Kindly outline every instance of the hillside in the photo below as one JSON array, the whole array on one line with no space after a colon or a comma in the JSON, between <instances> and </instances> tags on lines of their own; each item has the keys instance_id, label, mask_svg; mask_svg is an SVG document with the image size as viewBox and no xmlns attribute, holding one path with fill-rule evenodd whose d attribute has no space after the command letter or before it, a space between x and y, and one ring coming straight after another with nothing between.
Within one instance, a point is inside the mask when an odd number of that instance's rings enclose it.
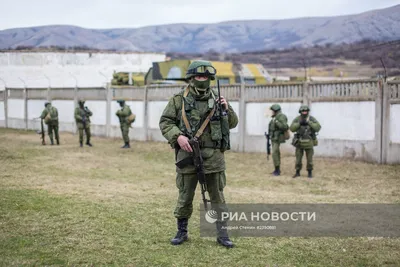
<instances>
[{"instance_id":1,"label":"hillside","mask_svg":"<svg viewBox=\"0 0 400 267\"><path fill-rule=\"evenodd\" d=\"M0 49L15 48L22 46L41 47L45 46L84 47L121 51L181 52L186 53L206 52L212 49L218 52L222 51L231 53L235 52L256 51L268 49L278 49L296 46L309 46L331 44L351 43L366 39L383 41L400 39L400 4L386 9L376 10L354 15L331 17L321 17L278 20L264 20L232 21L210 24L176 24L127 29L87 29L74 26L62 26L58 25L11 29L0 31Z\"/></svg>"}]
</instances>

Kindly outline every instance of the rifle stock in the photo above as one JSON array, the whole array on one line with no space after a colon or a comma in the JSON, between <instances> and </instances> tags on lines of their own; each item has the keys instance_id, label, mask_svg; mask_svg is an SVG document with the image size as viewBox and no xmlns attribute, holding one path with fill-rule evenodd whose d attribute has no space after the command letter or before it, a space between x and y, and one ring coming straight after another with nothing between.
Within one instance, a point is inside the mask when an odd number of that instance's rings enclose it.
<instances>
[{"instance_id":1,"label":"rifle stock","mask_svg":"<svg viewBox=\"0 0 400 267\"><path fill-rule=\"evenodd\" d=\"M46 145L45 140L45 135L44 130L43 119L41 119L41 135L42 145Z\"/></svg>"},{"instance_id":2,"label":"rifle stock","mask_svg":"<svg viewBox=\"0 0 400 267\"><path fill-rule=\"evenodd\" d=\"M266 131L264 134L267 140L266 151L267 149L267 160L269 160L269 157L271 153L271 146L269 133L268 135Z\"/></svg>"}]
</instances>

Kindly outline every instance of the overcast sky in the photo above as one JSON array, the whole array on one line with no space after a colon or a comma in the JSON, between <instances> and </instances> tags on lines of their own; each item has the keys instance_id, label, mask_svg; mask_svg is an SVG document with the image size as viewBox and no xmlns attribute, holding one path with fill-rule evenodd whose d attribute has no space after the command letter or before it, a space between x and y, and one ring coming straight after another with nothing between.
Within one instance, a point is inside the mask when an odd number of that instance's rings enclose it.
<instances>
[{"instance_id":1,"label":"overcast sky","mask_svg":"<svg viewBox=\"0 0 400 267\"><path fill-rule=\"evenodd\" d=\"M83 0L0 0L0 30L12 28L59 24L80 26L87 28L124 28L176 23L211 23L231 20L276 19L316 16L330 16L360 13L366 11L388 7L400 4L400 0L197 0L193 1L189 0Z\"/></svg>"}]
</instances>

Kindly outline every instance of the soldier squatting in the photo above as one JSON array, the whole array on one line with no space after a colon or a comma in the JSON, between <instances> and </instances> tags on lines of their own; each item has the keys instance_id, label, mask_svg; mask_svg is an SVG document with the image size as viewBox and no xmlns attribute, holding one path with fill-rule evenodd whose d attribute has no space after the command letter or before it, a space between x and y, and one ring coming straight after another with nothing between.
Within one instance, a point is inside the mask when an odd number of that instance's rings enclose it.
<instances>
[{"instance_id":1,"label":"soldier squatting","mask_svg":"<svg viewBox=\"0 0 400 267\"><path fill-rule=\"evenodd\" d=\"M176 185L178 189L178 198L174 213L177 221L177 232L170 244L179 245L188 240L188 224L193 211L193 200L198 182L201 184L204 203L210 202L213 210L220 214L227 210L223 191L226 183L224 152L230 149L230 129L235 128L238 123L237 115L227 100L216 91L210 87L211 80L215 80L217 71L208 61L195 61L190 64L185 77L188 84L182 91L172 97L165 108L159 122L161 132L175 152L176 168ZM270 107L272 114L272 119L269 124L267 138L272 144L272 156L275 169L272 174L278 177L281 173L280 164L280 145L290 138L289 130L294 133L292 144L296 147L296 161L294 178L298 177L302 168L302 156L306 153L308 177L312 177L313 164L312 159L314 151L313 147L317 145L317 134L322 128L315 118L309 115L310 110L308 106L302 105L299 110L300 115L294 119L289 128L287 117L282 111L280 105L275 104ZM83 147L83 134L86 133L86 145L91 147L90 118L93 114L85 105L85 101L80 99L74 113L76 124L79 131L79 145ZM124 100L117 100L121 108L115 113L119 120L124 144L121 148L130 148L129 137L129 128L135 120L135 116ZM60 142L58 132L58 110L46 101L45 109L40 117L48 126L48 130L51 143L53 145L53 130L58 146ZM216 223L217 243L231 249L234 245L228 236L226 224L219 215ZM210 200L206 200L204 191L208 192ZM203 176L203 182L199 180Z\"/></svg>"}]
</instances>

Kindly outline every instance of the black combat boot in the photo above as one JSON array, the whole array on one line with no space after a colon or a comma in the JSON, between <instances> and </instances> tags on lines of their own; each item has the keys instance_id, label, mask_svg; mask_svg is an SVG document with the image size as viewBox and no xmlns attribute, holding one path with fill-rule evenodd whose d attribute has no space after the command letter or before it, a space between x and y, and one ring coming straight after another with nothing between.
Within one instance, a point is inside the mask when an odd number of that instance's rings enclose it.
<instances>
[{"instance_id":1,"label":"black combat boot","mask_svg":"<svg viewBox=\"0 0 400 267\"><path fill-rule=\"evenodd\" d=\"M313 177L312 174L312 170L308 170L308 178L312 178Z\"/></svg>"},{"instance_id":2,"label":"black combat boot","mask_svg":"<svg viewBox=\"0 0 400 267\"><path fill-rule=\"evenodd\" d=\"M50 142L51 140L51 145L54 145L54 141L51 137Z\"/></svg>"},{"instance_id":3,"label":"black combat boot","mask_svg":"<svg viewBox=\"0 0 400 267\"><path fill-rule=\"evenodd\" d=\"M280 167L275 167L275 169L273 173L271 173L275 176L280 176Z\"/></svg>"},{"instance_id":4,"label":"black combat boot","mask_svg":"<svg viewBox=\"0 0 400 267\"><path fill-rule=\"evenodd\" d=\"M130 146L129 142L125 142L125 145L120 148L130 148Z\"/></svg>"},{"instance_id":5,"label":"black combat boot","mask_svg":"<svg viewBox=\"0 0 400 267\"><path fill-rule=\"evenodd\" d=\"M227 248L233 248L234 246L233 242L229 239L228 233L227 230L227 226L226 222L218 222L217 220L216 224L217 232L217 243Z\"/></svg>"},{"instance_id":6,"label":"black combat boot","mask_svg":"<svg viewBox=\"0 0 400 267\"><path fill-rule=\"evenodd\" d=\"M90 147L92 147L92 145L89 140L87 140L86 145Z\"/></svg>"},{"instance_id":7,"label":"black combat boot","mask_svg":"<svg viewBox=\"0 0 400 267\"><path fill-rule=\"evenodd\" d=\"M292 178L300 177L300 170L296 170L296 172L293 176Z\"/></svg>"},{"instance_id":8,"label":"black combat boot","mask_svg":"<svg viewBox=\"0 0 400 267\"><path fill-rule=\"evenodd\" d=\"M171 238L171 244L174 245L179 245L188 240L188 233L187 228L188 224L188 220L187 218L183 218L181 219L177 219L177 225L178 231L176 235L172 240Z\"/></svg>"},{"instance_id":9,"label":"black combat boot","mask_svg":"<svg viewBox=\"0 0 400 267\"><path fill-rule=\"evenodd\" d=\"M56 139L56 141L57 145L60 145L59 139Z\"/></svg>"},{"instance_id":10,"label":"black combat boot","mask_svg":"<svg viewBox=\"0 0 400 267\"><path fill-rule=\"evenodd\" d=\"M83 147L83 142L80 142L80 147Z\"/></svg>"}]
</instances>

